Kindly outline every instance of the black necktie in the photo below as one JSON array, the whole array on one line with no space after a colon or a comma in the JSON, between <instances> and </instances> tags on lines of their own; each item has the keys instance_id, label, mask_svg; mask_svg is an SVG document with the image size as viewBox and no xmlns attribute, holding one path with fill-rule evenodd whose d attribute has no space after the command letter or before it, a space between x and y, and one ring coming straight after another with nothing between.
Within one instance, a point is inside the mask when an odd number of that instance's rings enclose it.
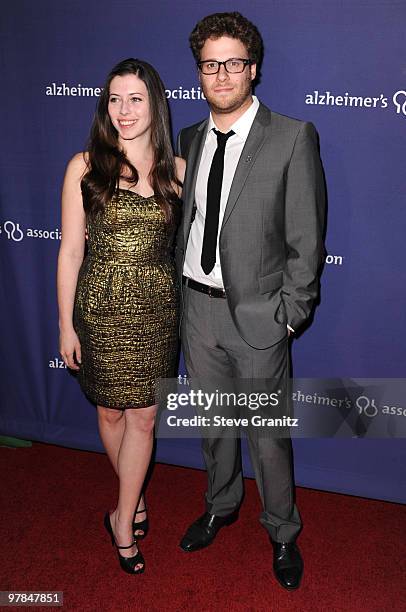
<instances>
[{"instance_id":1,"label":"black necktie","mask_svg":"<svg viewBox=\"0 0 406 612\"><path fill-rule=\"evenodd\" d=\"M201 266L206 276L213 270L216 259L216 252L220 205L221 194L224 165L224 158L226 143L229 137L235 134L232 130L225 134L215 129L213 130L217 136L217 147L212 162L209 174L207 188L206 212L201 261Z\"/></svg>"}]
</instances>

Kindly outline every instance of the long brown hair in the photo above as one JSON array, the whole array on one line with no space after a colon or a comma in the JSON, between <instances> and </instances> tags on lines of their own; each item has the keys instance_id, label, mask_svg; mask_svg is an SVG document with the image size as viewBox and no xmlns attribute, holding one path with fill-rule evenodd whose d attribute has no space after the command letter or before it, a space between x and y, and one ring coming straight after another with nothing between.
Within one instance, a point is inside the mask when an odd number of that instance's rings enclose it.
<instances>
[{"instance_id":1,"label":"long brown hair","mask_svg":"<svg viewBox=\"0 0 406 612\"><path fill-rule=\"evenodd\" d=\"M137 59L129 58L118 63L109 74L99 99L92 125L87 149L88 155L87 164L88 170L82 179L81 186L85 212L91 217L102 211L109 200L113 197L121 177L133 185L137 184L139 177L137 170L127 158L123 150L119 148L117 131L110 120L108 109L111 82L114 77L133 73L144 82L148 92L151 117L151 137L154 159L150 173L150 183L164 212L167 223L174 222L178 205L178 198L173 185L181 185L176 176L174 156L171 143L169 111L164 86L156 70L148 63Z\"/></svg>"}]
</instances>

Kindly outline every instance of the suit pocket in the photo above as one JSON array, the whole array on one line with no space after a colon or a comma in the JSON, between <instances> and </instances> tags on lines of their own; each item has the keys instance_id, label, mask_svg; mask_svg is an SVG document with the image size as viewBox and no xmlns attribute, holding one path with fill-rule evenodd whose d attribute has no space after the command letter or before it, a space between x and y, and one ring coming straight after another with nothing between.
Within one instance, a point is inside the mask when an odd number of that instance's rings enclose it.
<instances>
[{"instance_id":1,"label":"suit pocket","mask_svg":"<svg viewBox=\"0 0 406 612\"><path fill-rule=\"evenodd\" d=\"M287 316L286 307L282 297L281 298L279 304L276 310L274 315L274 319L278 324L282 325L286 325L287 323Z\"/></svg>"},{"instance_id":2,"label":"suit pocket","mask_svg":"<svg viewBox=\"0 0 406 612\"><path fill-rule=\"evenodd\" d=\"M275 272L259 278L259 285L261 294L269 293L278 290L282 286L283 282L283 270Z\"/></svg>"}]
</instances>

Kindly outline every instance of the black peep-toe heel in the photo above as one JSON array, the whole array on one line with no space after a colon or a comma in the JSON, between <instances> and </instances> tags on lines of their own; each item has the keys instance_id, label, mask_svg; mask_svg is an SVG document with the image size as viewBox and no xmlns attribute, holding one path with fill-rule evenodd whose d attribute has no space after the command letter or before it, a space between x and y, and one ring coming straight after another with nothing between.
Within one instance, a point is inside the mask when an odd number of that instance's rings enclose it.
<instances>
[{"instance_id":1,"label":"black peep-toe heel","mask_svg":"<svg viewBox=\"0 0 406 612\"><path fill-rule=\"evenodd\" d=\"M137 540L142 540L147 536L149 529L149 522L148 517L143 520L144 521L137 522L133 521L133 531L141 530L144 533L137 535L134 532L134 538ZM147 512L146 506L143 510L136 510L135 515L143 512Z\"/></svg>"},{"instance_id":2,"label":"black peep-toe heel","mask_svg":"<svg viewBox=\"0 0 406 612\"><path fill-rule=\"evenodd\" d=\"M124 557L120 555L119 550L117 550L120 565L123 571L129 574L142 574L145 569L145 561L140 549L135 556L131 557ZM132 547L136 543L136 539L129 546L119 546L116 544L114 535L110 519L110 514L107 512L104 517L104 525L107 531L111 538L112 545L116 547L116 549L128 549ZM138 564L142 564L142 567L138 569L134 569Z\"/></svg>"}]
</instances>

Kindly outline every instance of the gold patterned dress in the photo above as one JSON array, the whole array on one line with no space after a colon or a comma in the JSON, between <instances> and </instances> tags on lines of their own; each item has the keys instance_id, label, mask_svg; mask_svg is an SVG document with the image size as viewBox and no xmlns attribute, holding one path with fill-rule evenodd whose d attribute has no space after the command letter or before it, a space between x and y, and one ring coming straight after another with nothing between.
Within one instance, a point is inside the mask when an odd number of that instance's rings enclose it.
<instances>
[{"instance_id":1,"label":"gold patterned dress","mask_svg":"<svg viewBox=\"0 0 406 612\"><path fill-rule=\"evenodd\" d=\"M81 343L82 361L78 377L82 389L93 403L106 407L123 409L145 407L155 404L155 382L158 377L173 377L177 356L178 294L176 275L171 250L171 231L165 221L164 213L154 196L144 197L132 191L119 189L97 218L88 222L88 253L80 269L74 307L74 326Z\"/></svg>"}]
</instances>

